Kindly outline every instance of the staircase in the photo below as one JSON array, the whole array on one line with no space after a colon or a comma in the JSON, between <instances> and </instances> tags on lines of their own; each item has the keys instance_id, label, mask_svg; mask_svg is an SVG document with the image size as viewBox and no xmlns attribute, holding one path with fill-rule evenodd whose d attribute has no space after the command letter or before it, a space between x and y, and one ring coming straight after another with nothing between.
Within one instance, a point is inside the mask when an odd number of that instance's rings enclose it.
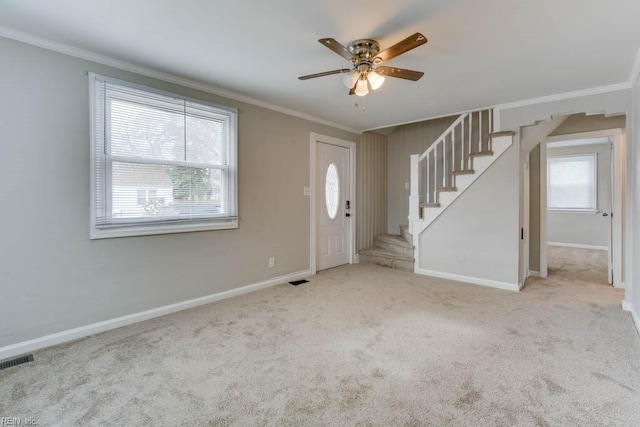
<instances>
[{"instance_id":1,"label":"staircase","mask_svg":"<svg viewBox=\"0 0 640 427\"><path fill-rule=\"evenodd\" d=\"M386 267L409 271L414 271L415 262L414 257L414 249L411 236L408 232L408 226L404 225L399 227L401 234L385 234L379 235L374 238L374 247L358 251L361 264L374 264Z\"/></svg>"},{"instance_id":2,"label":"staircase","mask_svg":"<svg viewBox=\"0 0 640 427\"><path fill-rule=\"evenodd\" d=\"M515 132L493 132L493 110L486 110L461 114L444 133L426 149L424 153L410 156L411 169L409 211L409 225L400 227L401 235L387 234L379 235L374 238L374 247L359 251L360 262L411 271L418 271L415 260L419 257L420 248L414 246L418 241L418 237L424 231L511 146Z\"/></svg>"},{"instance_id":3,"label":"staircase","mask_svg":"<svg viewBox=\"0 0 640 427\"><path fill-rule=\"evenodd\" d=\"M492 110L462 114L423 154L410 155L411 171L411 181L409 207L409 232L414 236L418 236L434 221L475 181L495 162L499 156L511 146L514 132L493 132L493 123Z\"/></svg>"}]
</instances>

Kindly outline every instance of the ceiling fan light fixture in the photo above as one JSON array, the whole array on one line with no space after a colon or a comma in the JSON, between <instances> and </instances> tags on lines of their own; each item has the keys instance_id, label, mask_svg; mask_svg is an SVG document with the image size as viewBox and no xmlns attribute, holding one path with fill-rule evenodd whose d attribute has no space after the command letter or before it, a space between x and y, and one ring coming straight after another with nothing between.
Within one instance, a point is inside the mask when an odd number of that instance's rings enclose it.
<instances>
[{"instance_id":1,"label":"ceiling fan light fixture","mask_svg":"<svg viewBox=\"0 0 640 427\"><path fill-rule=\"evenodd\" d=\"M359 73L357 70L353 70L343 75L343 83L347 88L351 89L356 83L356 82L359 78Z\"/></svg>"},{"instance_id":2,"label":"ceiling fan light fixture","mask_svg":"<svg viewBox=\"0 0 640 427\"><path fill-rule=\"evenodd\" d=\"M379 89L383 84L385 80L385 77L372 70L368 73L367 78L370 84L372 89L375 90Z\"/></svg>"},{"instance_id":3,"label":"ceiling fan light fixture","mask_svg":"<svg viewBox=\"0 0 640 427\"><path fill-rule=\"evenodd\" d=\"M380 51L379 44L375 39L359 39L352 42L346 47L341 44L333 38L324 38L317 40L324 46L340 56L351 64L350 68L337 69L298 77L299 80L308 80L331 75L342 74L342 80L344 85L349 88L349 95L366 96L370 90L377 90L383 85L387 76L413 81L419 80L424 74L424 72L380 65L392 59L426 43L426 37L419 32L414 34L384 50Z\"/></svg>"},{"instance_id":4,"label":"ceiling fan light fixture","mask_svg":"<svg viewBox=\"0 0 640 427\"><path fill-rule=\"evenodd\" d=\"M358 96L364 96L368 94L369 93L367 80L363 78L362 78L357 82L356 86L355 93Z\"/></svg>"}]
</instances>

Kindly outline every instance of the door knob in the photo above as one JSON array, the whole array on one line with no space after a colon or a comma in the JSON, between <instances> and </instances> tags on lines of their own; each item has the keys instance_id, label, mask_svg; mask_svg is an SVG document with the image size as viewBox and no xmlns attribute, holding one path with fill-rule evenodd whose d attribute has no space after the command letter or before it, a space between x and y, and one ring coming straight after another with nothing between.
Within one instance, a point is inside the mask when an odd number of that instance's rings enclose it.
<instances>
[{"instance_id":1,"label":"door knob","mask_svg":"<svg viewBox=\"0 0 640 427\"><path fill-rule=\"evenodd\" d=\"M606 213L602 213L604 214L601 216L606 217L610 214Z\"/></svg>"},{"instance_id":2,"label":"door knob","mask_svg":"<svg viewBox=\"0 0 640 427\"><path fill-rule=\"evenodd\" d=\"M346 218L347 217L350 217L352 215L349 213L345 213Z\"/></svg>"}]
</instances>

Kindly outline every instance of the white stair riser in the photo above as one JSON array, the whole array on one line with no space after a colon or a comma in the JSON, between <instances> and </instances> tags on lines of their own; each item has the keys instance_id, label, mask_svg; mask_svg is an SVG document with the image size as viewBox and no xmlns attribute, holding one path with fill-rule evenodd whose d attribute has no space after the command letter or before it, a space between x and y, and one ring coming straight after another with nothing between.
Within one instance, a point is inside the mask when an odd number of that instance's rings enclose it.
<instances>
[{"instance_id":1,"label":"white stair riser","mask_svg":"<svg viewBox=\"0 0 640 427\"><path fill-rule=\"evenodd\" d=\"M439 195L438 200L440 204L444 207L448 205L455 200L458 196L458 191L454 192L440 192Z\"/></svg>"},{"instance_id":2,"label":"white stair riser","mask_svg":"<svg viewBox=\"0 0 640 427\"><path fill-rule=\"evenodd\" d=\"M512 141L513 137L509 136L500 136L502 137L493 138L492 141L492 149L494 153L498 153L500 154L506 150L512 143Z\"/></svg>"},{"instance_id":3,"label":"white stair riser","mask_svg":"<svg viewBox=\"0 0 640 427\"><path fill-rule=\"evenodd\" d=\"M495 156L495 152L493 156L485 156L475 157L473 160L473 165L474 169L476 172L476 174L487 169L488 166L490 166L494 159L496 155Z\"/></svg>"},{"instance_id":4,"label":"white stair riser","mask_svg":"<svg viewBox=\"0 0 640 427\"><path fill-rule=\"evenodd\" d=\"M469 186L475 179L475 175L460 175L455 177L455 184L457 188L465 188Z\"/></svg>"}]
</instances>

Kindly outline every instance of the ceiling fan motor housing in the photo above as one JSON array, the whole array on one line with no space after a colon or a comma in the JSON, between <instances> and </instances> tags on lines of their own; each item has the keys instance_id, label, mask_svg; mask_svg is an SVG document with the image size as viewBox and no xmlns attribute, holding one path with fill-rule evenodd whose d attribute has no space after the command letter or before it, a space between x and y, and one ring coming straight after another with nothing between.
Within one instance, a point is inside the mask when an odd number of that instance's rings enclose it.
<instances>
[{"instance_id":1,"label":"ceiling fan motor housing","mask_svg":"<svg viewBox=\"0 0 640 427\"><path fill-rule=\"evenodd\" d=\"M350 43L347 48L355 57L354 64L357 68L364 64L367 68L359 71L366 71L373 63L373 59L379 52L379 45L377 41L370 39L359 39Z\"/></svg>"}]
</instances>

